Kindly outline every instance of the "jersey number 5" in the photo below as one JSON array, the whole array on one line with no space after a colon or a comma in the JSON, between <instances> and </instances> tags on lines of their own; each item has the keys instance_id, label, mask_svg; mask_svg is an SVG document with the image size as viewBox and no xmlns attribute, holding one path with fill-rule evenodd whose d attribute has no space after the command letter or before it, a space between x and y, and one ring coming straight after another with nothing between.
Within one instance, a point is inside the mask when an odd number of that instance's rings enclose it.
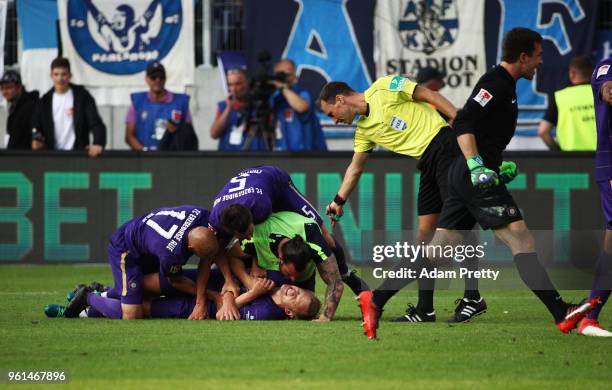
<instances>
[{"instance_id":1,"label":"jersey number 5","mask_svg":"<svg viewBox=\"0 0 612 390\"><path fill-rule=\"evenodd\" d=\"M245 188L248 175L249 174L241 174L241 175L234 177L230 180L231 183L235 183L238 185L236 186L228 189L229 194L230 193L234 192L239 191Z\"/></svg>"}]
</instances>

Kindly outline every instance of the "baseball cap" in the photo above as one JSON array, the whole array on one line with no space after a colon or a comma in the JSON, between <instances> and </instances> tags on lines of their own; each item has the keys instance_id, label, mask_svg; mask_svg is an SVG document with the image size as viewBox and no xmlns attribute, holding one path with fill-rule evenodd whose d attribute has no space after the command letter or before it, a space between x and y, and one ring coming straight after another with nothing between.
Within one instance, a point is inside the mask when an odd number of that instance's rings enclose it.
<instances>
[{"instance_id":1,"label":"baseball cap","mask_svg":"<svg viewBox=\"0 0 612 390\"><path fill-rule=\"evenodd\" d=\"M438 80L443 81L445 74L441 72L435 68L429 67L422 67L418 72L416 78L416 82L419 84L424 83L431 80Z\"/></svg>"},{"instance_id":2,"label":"baseball cap","mask_svg":"<svg viewBox=\"0 0 612 390\"><path fill-rule=\"evenodd\" d=\"M155 75L165 77L166 75L165 68L160 62L156 61L149 64L146 69L146 75L150 77Z\"/></svg>"},{"instance_id":3,"label":"baseball cap","mask_svg":"<svg viewBox=\"0 0 612 390\"><path fill-rule=\"evenodd\" d=\"M0 85L10 83L21 84L22 82L21 77L18 72L17 72L13 70L7 70L0 79Z\"/></svg>"}]
</instances>

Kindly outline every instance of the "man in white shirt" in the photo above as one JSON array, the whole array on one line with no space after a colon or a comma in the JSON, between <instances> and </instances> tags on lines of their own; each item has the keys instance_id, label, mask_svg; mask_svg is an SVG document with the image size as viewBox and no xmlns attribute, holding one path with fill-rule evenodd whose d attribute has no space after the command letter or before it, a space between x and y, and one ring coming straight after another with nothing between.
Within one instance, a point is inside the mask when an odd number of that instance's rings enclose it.
<instances>
[{"instance_id":1,"label":"man in white shirt","mask_svg":"<svg viewBox=\"0 0 612 390\"><path fill-rule=\"evenodd\" d=\"M89 156L94 157L100 154L105 146L106 138L106 128L99 115L94 99L84 87L70 83L71 75L69 61L64 58L55 58L51 64L51 78L53 82L53 88L44 95L39 103L35 117L32 144L32 149L37 150L45 149L54 150L87 150ZM90 131L93 136L93 142L90 142Z\"/></svg>"}]
</instances>

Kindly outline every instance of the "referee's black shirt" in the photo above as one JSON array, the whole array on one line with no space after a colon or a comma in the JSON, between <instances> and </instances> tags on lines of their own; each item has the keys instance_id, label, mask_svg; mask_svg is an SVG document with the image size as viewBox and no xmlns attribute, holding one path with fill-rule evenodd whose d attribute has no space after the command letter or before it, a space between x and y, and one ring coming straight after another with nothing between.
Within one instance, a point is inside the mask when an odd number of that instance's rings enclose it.
<instances>
[{"instance_id":1,"label":"referee's black shirt","mask_svg":"<svg viewBox=\"0 0 612 390\"><path fill-rule=\"evenodd\" d=\"M497 65L481 77L472 92L469 98L462 109L458 111L454 124L454 128L457 136L468 133L474 134L476 138L478 151L487 167L497 172L502 160L502 153L513 136L515 131L518 114L518 107L516 93L516 81L502 66Z\"/></svg>"}]
</instances>

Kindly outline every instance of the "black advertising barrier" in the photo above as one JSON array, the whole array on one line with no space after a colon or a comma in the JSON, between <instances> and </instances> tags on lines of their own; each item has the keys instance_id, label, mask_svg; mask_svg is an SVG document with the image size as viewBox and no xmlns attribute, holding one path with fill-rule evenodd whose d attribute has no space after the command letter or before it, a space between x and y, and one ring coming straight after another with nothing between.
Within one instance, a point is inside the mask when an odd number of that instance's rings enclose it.
<instances>
[{"instance_id":1,"label":"black advertising barrier","mask_svg":"<svg viewBox=\"0 0 612 390\"><path fill-rule=\"evenodd\" d=\"M337 152L322 154L223 154L211 152L173 154L159 153L106 152L94 160L81 153L64 153L42 152L37 154L2 151L0 155L0 264L22 263L95 262L106 261L106 245L110 234L123 222L158 207L193 203L209 209L220 187L242 169L258 165L277 165L290 172L295 183L322 212L339 187L344 172L353 154L346 152ZM600 206L599 195L593 174L594 153L513 152L505 157L517 163L521 173L510 186L512 193L522 210L530 228L558 233L574 231L602 231L605 227ZM373 153L357 188L351 196L340 225L335 232L347 246L354 262L363 262L371 255L362 249L361 240L364 235L382 231L390 233L415 229L415 203L418 178L415 160L393 153ZM596 256L599 240L590 240L593 250L587 256Z\"/></svg>"}]
</instances>

